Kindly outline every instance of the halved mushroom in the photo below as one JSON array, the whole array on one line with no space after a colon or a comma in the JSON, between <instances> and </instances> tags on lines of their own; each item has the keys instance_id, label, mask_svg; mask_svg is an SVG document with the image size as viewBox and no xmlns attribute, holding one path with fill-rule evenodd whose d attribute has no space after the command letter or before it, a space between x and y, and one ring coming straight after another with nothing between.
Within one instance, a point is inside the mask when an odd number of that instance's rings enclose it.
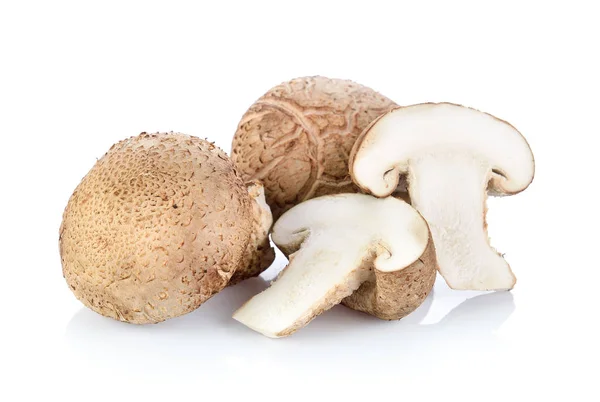
<instances>
[{"instance_id":1,"label":"halved mushroom","mask_svg":"<svg viewBox=\"0 0 600 402\"><path fill-rule=\"evenodd\" d=\"M409 204L392 197L381 199L361 194L341 194L316 198L297 205L282 216L273 227L272 239L284 252L290 253L289 264L269 288L251 299L234 314L233 318L268 337L279 337L289 335L310 322L314 317L342 301L350 307L386 319L398 319L408 314L420 305L432 288L436 273L435 254L426 222Z\"/></svg>"},{"instance_id":2,"label":"halved mushroom","mask_svg":"<svg viewBox=\"0 0 600 402\"><path fill-rule=\"evenodd\" d=\"M379 197L385 197L395 191L400 177L406 175L411 203L429 223L435 246L440 271L449 286L455 289L490 290L512 289L516 280L508 264L489 244L485 220L487 191L493 195L510 195L525 190L534 178L534 160L530 147L522 135L510 124L493 116L470 108L448 103L415 105L390 111L371 124L361 135L354 146L350 160L350 172L356 184Z\"/></svg>"}]
</instances>

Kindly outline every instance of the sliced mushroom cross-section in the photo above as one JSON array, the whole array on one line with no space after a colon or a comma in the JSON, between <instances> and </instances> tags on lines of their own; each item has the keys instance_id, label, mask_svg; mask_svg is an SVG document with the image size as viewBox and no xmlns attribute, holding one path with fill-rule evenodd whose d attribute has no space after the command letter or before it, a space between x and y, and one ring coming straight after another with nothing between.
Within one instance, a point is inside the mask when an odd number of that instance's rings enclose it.
<instances>
[{"instance_id":1,"label":"sliced mushroom cross-section","mask_svg":"<svg viewBox=\"0 0 600 402\"><path fill-rule=\"evenodd\" d=\"M510 124L483 112L453 104L422 104L396 109L380 117L363 132L355 144L350 160L350 172L356 184L379 197L385 197L395 190L402 175L407 178L411 203L429 223L435 246L440 271L449 286L455 289L492 290L512 289L516 280L508 264L489 244L485 219L487 194L500 195L515 194L527 188L534 176L534 160L530 147L522 135Z\"/></svg>"},{"instance_id":2,"label":"sliced mushroom cross-section","mask_svg":"<svg viewBox=\"0 0 600 402\"><path fill-rule=\"evenodd\" d=\"M282 250L290 255L289 264L270 287L250 300L234 314L234 318L249 327L269 337L279 337L291 334L311 321L315 316L341 302L352 308L386 319L398 319L408 314L421 304L433 286L436 272L435 255L426 222L409 204L392 197L381 199L361 194L341 194L316 198L297 205L282 216L273 227L272 239Z\"/></svg>"}]
</instances>

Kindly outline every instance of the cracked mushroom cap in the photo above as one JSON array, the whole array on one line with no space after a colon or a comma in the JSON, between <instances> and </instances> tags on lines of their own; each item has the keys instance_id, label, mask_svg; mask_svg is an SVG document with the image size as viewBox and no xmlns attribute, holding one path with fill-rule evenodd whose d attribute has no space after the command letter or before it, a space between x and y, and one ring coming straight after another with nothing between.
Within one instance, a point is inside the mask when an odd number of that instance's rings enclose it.
<instances>
[{"instance_id":1,"label":"cracked mushroom cap","mask_svg":"<svg viewBox=\"0 0 600 402\"><path fill-rule=\"evenodd\" d=\"M371 314L383 319L400 319L418 307L432 289L436 274L435 254L427 223L409 204L392 197L381 199L361 194L340 194L320 197L301 203L286 212L274 225L272 240L284 251L290 253L289 263L270 288L252 298L234 314L234 318L250 328L270 337L287 336L306 325L319 314L341 302L351 308Z\"/></svg>"},{"instance_id":2,"label":"cracked mushroom cap","mask_svg":"<svg viewBox=\"0 0 600 402\"><path fill-rule=\"evenodd\" d=\"M228 284L234 275L239 280L259 273L269 265L274 256L266 235L272 222L269 211L259 207L262 194L260 186L255 185L248 191L226 154L208 141L178 133L158 134L142 134L114 144L82 180L71 197L64 212L60 233L60 251L64 277L73 292L86 306L103 315L131 323L155 323L190 312Z\"/></svg>"},{"instance_id":3,"label":"cracked mushroom cap","mask_svg":"<svg viewBox=\"0 0 600 402\"><path fill-rule=\"evenodd\" d=\"M246 181L259 180L264 183L267 202L270 206L275 219L292 206L308 199L328 194L358 192L348 173L348 158L353 145L358 136L375 118L397 106L394 102L371 89L351 81L315 76L294 79L274 87L253 104L241 119L232 144L232 160Z\"/></svg>"},{"instance_id":4,"label":"cracked mushroom cap","mask_svg":"<svg viewBox=\"0 0 600 402\"><path fill-rule=\"evenodd\" d=\"M535 168L533 154L526 140L512 125L489 114L473 109L449 103L434 104L430 103L399 108L383 115L365 130L355 144L350 161L350 172L357 185L379 197L385 197L394 191L401 176L406 176L411 203L423 216L429 224L435 245L440 272L451 288L470 290L509 290L516 284L516 279L505 259L490 246L485 219L487 194L498 195L511 195L525 190L533 180Z\"/></svg>"}]
</instances>

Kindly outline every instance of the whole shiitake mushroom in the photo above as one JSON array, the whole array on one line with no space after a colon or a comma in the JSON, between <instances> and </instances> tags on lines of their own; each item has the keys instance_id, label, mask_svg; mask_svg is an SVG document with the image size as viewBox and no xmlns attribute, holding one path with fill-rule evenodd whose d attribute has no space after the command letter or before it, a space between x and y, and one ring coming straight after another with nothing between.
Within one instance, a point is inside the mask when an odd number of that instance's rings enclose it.
<instances>
[{"instance_id":1,"label":"whole shiitake mushroom","mask_svg":"<svg viewBox=\"0 0 600 402\"><path fill-rule=\"evenodd\" d=\"M264 184L266 198L275 219L291 207L301 202L321 195L352 192L359 192L358 188L353 184L348 171L348 159L352 148L358 136L374 119L397 106L394 102L371 89L348 80L334 79L319 76L294 79L274 87L254 103L241 119L232 143L232 160L246 181L259 180Z\"/></svg>"},{"instance_id":2,"label":"whole shiitake mushroom","mask_svg":"<svg viewBox=\"0 0 600 402\"><path fill-rule=\"evenodd\" d=\"M267 237L273 219L264 200L261 184L253 183L247 188L226 154L208 141L178 133L142 134L114 144L83 179L71 197L64 212L59 238L63 275L76 297L92 310L109 317L136 324L155 323L190 312L229 284L258 274L268 267L275 257Z\"/></svg>"}]
</instances>

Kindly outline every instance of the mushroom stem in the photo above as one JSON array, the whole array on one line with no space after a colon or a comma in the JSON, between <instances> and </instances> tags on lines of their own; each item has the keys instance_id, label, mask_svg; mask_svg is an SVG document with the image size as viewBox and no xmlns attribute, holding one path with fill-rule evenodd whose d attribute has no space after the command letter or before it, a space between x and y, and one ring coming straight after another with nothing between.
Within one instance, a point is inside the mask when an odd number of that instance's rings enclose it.
<instances>
[{"instance_id":1,"label":"mushroom stem","mask_svg":"<svg viewBox=\"0 0 600 402\"><path fill-rule=\"evenodd\" d=\"M347 244L352 244L351 240L340 236L335 240L339 247L331 247L332 234L314 234L308 237L299 251L291 255L289 264L281 273L271 287L250 300L235 313L233 318L254 330L273 338L289 335L304 326L316 316L337 304L355 290L368 278L370 271L357 262L367 258L364 250L348 248ZM319 247L318 244L328 244L327 248Z\"/></svg>"},{"instance_id":2,"label":"mushroom stem","mask_svg":"<svg viewBox=\"0 0 600 402\"><path fill-rule=\"evenodd\" d=\"M429 223L436 250L439 269L449 286L455 289L504 290L513 288L516 280L508 264L489 244L485 220L487 187L493 175L492 167L485 159L471 153L451 150L443 152L431 152L410 160L408 176L410 197L413 205Z\"/></svg>"}]
</instances>

